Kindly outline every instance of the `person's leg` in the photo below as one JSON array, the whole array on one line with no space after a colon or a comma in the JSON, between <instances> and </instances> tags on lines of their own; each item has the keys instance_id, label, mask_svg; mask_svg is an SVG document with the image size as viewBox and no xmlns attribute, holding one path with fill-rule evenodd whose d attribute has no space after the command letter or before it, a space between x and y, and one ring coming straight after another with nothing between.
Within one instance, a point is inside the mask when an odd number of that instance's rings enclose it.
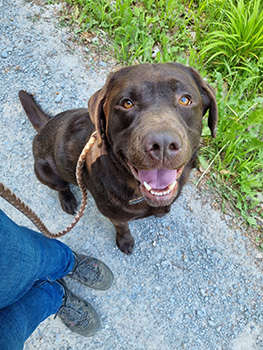
<instances>
[{"instance_id":1,"label":"person's leg","mask_svg":"<svg viewBox=\"0 0 263 350\"><path fill-rule=\"evenodd\" d=\"M19 350L23 349L24 343L26 340L42 321L51 315L57 312L61 306L64 293L63 287L57 282L52 283L46 282L40 282L34 285L23 297L13 304L0 310L0 349L11 350Z\"/></svg>"},{"instance_id":2,"label":"person's leg","mask_svg":"<svg viewBox=\"0 0 263 350\"><path fill-rule=\"evenodd\" d=\"M0 279L1 283L0 294L0 338L5 346L0 347L9 350L20 349L23 343L38 325L47 317L56 312L64 324L73 331L85 336L91 336L99 329L100 323L97 313L87 301L78 297L68 290L65 284L62 280L55 282L71 272L69 276L92 288L105 290L111 286L114 275L106 265L97 259L72 252L69 247L57 240L47 238L39 233L17 225L0 210Z\"/></svg>"},{"instance_id":3,"label":"person's leg","mask_svg":"<svg viewBox=\"0 0 263 350\"><path fill-rule=\"evenodd\" d=\"M18 226L1 211L0 212L0 279L1 283L0 294L0 309L14 303L29 291L37 280L43 280L54 281L67 275L73 268L75 259L71 249L60 241L48 238L39 233L24 227Z\"/></svg>"}]
</instances>

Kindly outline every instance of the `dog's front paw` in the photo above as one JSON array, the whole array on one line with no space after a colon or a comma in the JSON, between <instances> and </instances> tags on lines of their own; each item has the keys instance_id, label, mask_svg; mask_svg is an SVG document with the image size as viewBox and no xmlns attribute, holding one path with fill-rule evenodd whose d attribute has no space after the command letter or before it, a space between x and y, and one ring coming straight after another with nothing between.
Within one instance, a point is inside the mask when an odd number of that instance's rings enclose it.
<instances>
[{"instance_id":1,"label":"dog's front paw","mask_svg":"<svg viewBox=\"0 0 263 350\"><path fill-rule=\"evenodd\" d=\"M63 210L69 214L74 215L77 209L77 202L74 195L73 194L70 190L66 190L64 191L60 191L59 194L60 202Z\"/></svg>"},{"instance_id":2,"label":"dog's front paw","mask_svg":"<svg viewBox=\"0 0 263 350\"><path fill-rule=\"evenodd\" d=\"M135 241L131 234L130 234L128 235L127 235L120 237L117 236L116 241L118 248L124 253L128 255L132 254L133 249L135 242Z\"/></svg>"}]
</instances>

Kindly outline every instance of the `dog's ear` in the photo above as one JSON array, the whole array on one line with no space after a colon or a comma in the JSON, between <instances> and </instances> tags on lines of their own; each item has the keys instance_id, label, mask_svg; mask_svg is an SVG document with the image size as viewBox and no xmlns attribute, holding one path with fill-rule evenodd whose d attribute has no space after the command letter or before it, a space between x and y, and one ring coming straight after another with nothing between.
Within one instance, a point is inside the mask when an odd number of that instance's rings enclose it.
<instances>
[{"instance_id":1,"label":"dog's ear","mask_svg":"<svg viewBox=\"0 0 263 350\"><path fill-rule=\"evenodd\" d=\"M95 128L97 132L98 142L98 146L101 147L103 138L106 136L104 134L105 130L105 126L106 122L103 107L104 103L106 99L106 88L104 85L104 87L94 93L91 97L88 102L88 106L89 114L91 120L95 126Z\"/></svg>"},{"instance_id":2,"label":"dog's ear","mask_svg":"<svg viewBox=\"0 0 263 350\"><path fill-rule=\"evenodd\" d=\"M198 86L202 96L203 102L203 114L204 116L208 109L209 109L208 123L209 129L210 127L212 137L215 138L217 133L218 111L215 93L212 87L204 81L198 71L191 67L187 67Z\"/></svg>"}]
</instances>

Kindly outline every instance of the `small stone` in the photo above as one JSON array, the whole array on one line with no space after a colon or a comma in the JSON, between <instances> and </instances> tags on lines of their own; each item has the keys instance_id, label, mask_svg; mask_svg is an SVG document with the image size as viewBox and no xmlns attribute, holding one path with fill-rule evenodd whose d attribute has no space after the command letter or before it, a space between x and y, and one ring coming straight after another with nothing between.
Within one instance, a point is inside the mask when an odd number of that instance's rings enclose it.
<instances>
[{"instance_id":1,"label":"small stone","mask_svg":"<svg viewBox=\"0 0 263 350\"><path fill-rule=\"evenodd\" d=\"M2 51L1 54L1 58L5 59L8 58L8 52L6 51Z\"/></svg>"},{"instance_id":2,"label":"small stone","mask_svg":"<svg viewBox=\"0 0 263 350\"><path fill-rule=\"evenodd\" d=\"M55 99L55 103L60 103L62 100L62 96L61 95L57 95Z\"/></svg>"},{"instance_id":3,"label":"small stone","mask_svg":"<svg viewBox=\"0 0 263 350\"><path fill-rule=\"evenodd\" d=\"M208 324L212 327L215 327L216 325L214 321L212 320L208 320Z\"/></svg>"},{"instance_id":4,"label":"small stone","mask_svg":"<svg viewBox=\"0 0 263 350\"><path fill-rule=\"evenodd\" d=\"M101 67L107 68L107 63L106 63L102 61L99 62L99 63Z\"/></svg>"}]
</instances>

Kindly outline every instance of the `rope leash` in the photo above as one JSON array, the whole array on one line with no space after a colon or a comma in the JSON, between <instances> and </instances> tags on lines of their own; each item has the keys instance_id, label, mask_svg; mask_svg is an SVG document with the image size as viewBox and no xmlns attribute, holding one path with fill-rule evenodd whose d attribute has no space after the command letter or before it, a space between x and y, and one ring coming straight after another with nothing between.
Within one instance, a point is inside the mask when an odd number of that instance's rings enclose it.
<instances>
[{"instance_id":1,"label":"rope leash","mask_svg":"<svg viewBox=\"0 0 263 350\"><path fill-rule=\"evenodd\" d=\"M83 215L87 202L87 191L84 184L82 175L83 171L83 167L85 162L86 156L95 142L96 140L96 131L91 136L89 140L83 149L79 157L76 168L76 176L77 182L82 194L82 199L80 207L75 217L69 226L65 229L61 231L54 233L50 232L42 221L32 209L26 204L15 194L6 186L0 182L0 196L2 197L31 220L35 226L39 229L42 234L49 238L57 238L62 236L71 231L78 222Z\"/></svg>"}]
</instances>

